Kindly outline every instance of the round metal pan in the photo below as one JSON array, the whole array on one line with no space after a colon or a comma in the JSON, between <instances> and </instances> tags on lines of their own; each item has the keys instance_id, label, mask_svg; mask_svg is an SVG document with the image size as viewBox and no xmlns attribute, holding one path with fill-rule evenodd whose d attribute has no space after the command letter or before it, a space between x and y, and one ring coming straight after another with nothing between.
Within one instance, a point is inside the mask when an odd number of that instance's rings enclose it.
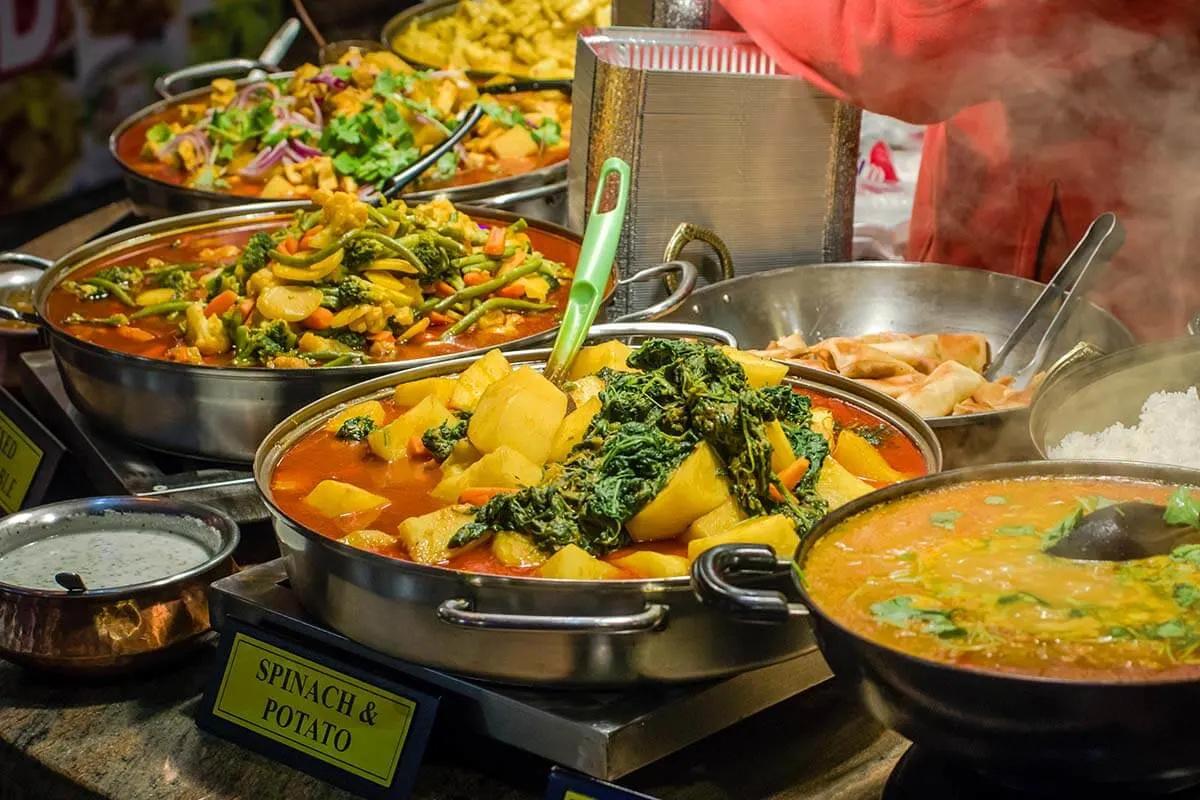
<instances>
[{"instance_id":1,"label":"round metal pan","mask_svg":"<svg viewBox=\"0 0 1200 800\"><path fill-rule=\"evenodd\" d=\"M808 626L749 626L700 605L686 577L651 580L575 581L473 574L381 556L337 542L293 520L274 504L269 484L281 457L298 441L349 404L390 397L398 383L462 372L474 358L446 362L375 379L324 398L291 415L264 440L255 459L255 481L270 511L294 591L309 612L352 639L398 658L478 678L509 683L612 687L651 682L682 682L721 677L792 657L813 648ZM928 472L939 471L942 457L932 430L913 412L888 397L828 373L796 366L788 381L872 412L906 434L923 453ZM597 326L588 343L617 338L631 343L650 337L693 338L737 346L730 334L704 326L649 324ZM540 369L550 352L544 349L506 353L510 362Z\"/></svg>"},{"instance_id":2,"label":"round metal pan","mask_svg":"<svg viewBox=\"0 0 1200 800\"><path fill-rule=\"evenodd\" d=\"M747 349L762 348L781 337L798 332L808 343L835 336L855 336L886 331L910 333L957 331L984 333L994 349L1001 344L1042 290L1041 283L982 270L923 263L855 262L797 266L748 275L703 287L664 320L710 324L731 331ZM940 439L948 468L1036 457L1028 438L1028 409L1001 411L927 419ZM1062 356L1080 341L1087 341L1104 352L1114 352L1134 345L1134 337L1118 320L1096 305L1081 302L1066 324L1050 354L1051 360ZM1011 363L1020 364L1032 357L1042 332L1035 329L1013 353Z\"/></svg>"},{"instance_id":3,"label":"round metal pan","mask_svg":"<svg viewBox=\"0 0 1200 800\"><path fill-rule=\"evenodd\" d=\"M822 652L836 676L855 682L867 708L882 722L922 746L967 760L981 771L1012 781L1025 780L1038 789L1037 796L1106 797L1153 797L1179 784L1200 781L1200 752L1193 711L1200 702L1200 680L1131 680L1111 683L1047 678L964 668L921 658L877 644L830 619L793 578L814 542L854 515L908 495L973 481L1041 476L1094 476L1148 480L1181 485L1200 485L1200 471L1150 465L1065 461L1006 464L955 470L887 487L839 508L819 522L793 558L779 558L762 546L731 545L707 551L692 568L697 588L711 606L739 619L776 624L784 629L812 621ZM789 590L799 593L802 603L790 603L784 593L750 590L734 585L748 574L793 576Z\"/></svg>"},{"instance_id":4,"label":"round metal pan","mask_svg":"<svg viewBox=\"0 0 1200 800\"><path fill-rule=\"evenodd\" d=\"M156 450L223 461L250 462L261 439L292 411L336 390L380 374L482 352L487 348L411 360L325 368L287 369L194 366L126 354L79 339L54 324L43 325L72 403L94 423L118 436ZM211 210L147 223L83 244L54 263L20 254L0 253L0 264L14 259L26 265L37 264L46 270L33 292L34 317L0 306L0 316L37 322L46 319L46 304L52 289L72 273L110 255L168 237L276 219L283 221L296 209L309 207L305 201L287 201ZM677 272L681 277L680 289L664 302L621 319L642 320L680 304L696 286L697 270L690 262L671 261L610 282L606 301L617 287ZM477 219L511 224L520 217L506 212L461 206L460 210ZM553 338L558 327L498 345L505 349L524 347ZM530 220L528 226L579 243L580 235L544 221Z\"/></svg>"},{"instance_id":5,"label":"round metal pan","mask_svg":"<svg viewBox=\"0 0 1200 800\"><path fill-rule=\"evenodd\" d=\"M148 118L185 103L200 101L208 97L209 88L203 87L172 95L174 84L186 80L218 77L237 70L246 71L262 67L259 62L243 59L234 60L197 65L159 78L155 85L167 97L142 109L124 120L111 134L108 143L109 152L121 169L128 194L138 216L151 218L258 203L279 203L279 200L261 199L180 186L145 175L119 156L119 143L126 132ZM556 224L564 224L566 219L567 164L565 160L522 174L479 183L403 194L405 202L422 203L443 195L456 204L465 203L507 211L529 218L546 220ZM292 72L275 72L272 78L291 77ZM240 86L256 81L247 78L237 82Z\"/></svg>"}]
</instances>

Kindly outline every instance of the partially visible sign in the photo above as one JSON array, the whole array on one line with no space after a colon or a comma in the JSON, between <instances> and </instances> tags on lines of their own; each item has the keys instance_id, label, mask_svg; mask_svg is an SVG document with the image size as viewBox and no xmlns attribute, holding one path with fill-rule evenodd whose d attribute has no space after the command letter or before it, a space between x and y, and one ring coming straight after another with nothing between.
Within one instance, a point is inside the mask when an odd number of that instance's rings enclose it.
<instances>
[{"instance_id":1,"label":"partially visible sign","mask_svg":"<svg viewBox=\"0 0 1200 800\"><path fill-rule=\"evenodd\" d=\"M554 767L551 772L546 794L546 800L656 800L653 797L579 774Z\"/></svg>"},{"instance_id":2,"label":"partially visible sign","mask_svg":"<svg viewBox=\"0 0 1200 800\"><path fill-rule=\"evenodd\" d=\"M229 619L222 633L220 669L204 700L197 721L202 727L366 797L407 798L422 757L439 700L395 684L297 644Z\"/></svg>"},{"instance_id":3,"label":"partially visible sign","mask_svg":"<svg viewBox=\"0 0 1200 800\"><path fill-rule=\"evenodd\" d=\"M0 388L0 511L7 515L40 502L65 449L55 437L5 389Z\"/></svg>"}]
</instances>

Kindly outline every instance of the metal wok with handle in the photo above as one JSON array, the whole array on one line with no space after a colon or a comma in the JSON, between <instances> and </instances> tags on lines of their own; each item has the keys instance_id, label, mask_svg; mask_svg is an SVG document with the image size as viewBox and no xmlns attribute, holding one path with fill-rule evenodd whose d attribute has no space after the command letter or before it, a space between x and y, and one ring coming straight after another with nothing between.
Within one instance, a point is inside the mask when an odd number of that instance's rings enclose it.
<instances>
[{"instance_id":1,"label":"metal wok with handle","mask_svg":"<svg viewBox=\"0 0 1200 800\"><path fill-rule=\"evenodd\" d=\"M739 620L766 624L768 629L813 626L823 654L835 675L857 684L864 704L876 718L921 746L967 760L980 770L1004 780L1023 781L1044 791L1057 786L1054 796L1144 797L1149 789L1167 790L1181 783L1200 783L1200 757L1194 711L1200 703L1200 680L1130 679L1118 682L1055 679L965 668L913 656L876 643L834 621L808 596L797 577L813 544L854 515L912 494L974 481L1042 476L1110 477L1196 486L1200 472L1170 467L1096 462L1035 462L959 469L887 487L841 507L819 522L793 557L779 557L763 546L729 545L707 551L692 568L697 591L708 606ZM787 581L794 602L784 592L744 588L746 578L772 574Z\"/></svg>"},{"instance_id":2,"label":"metal wok with handle","mask_svg":"<svg viewBox=\"0 0 1200 800\"><path fill-rule=\"evenodd\" d=\"M177 363L126 354L75 337L57 325L46 323L47 301L53 289L72 274L100 260L162 240L276 221L283 225L293 211L309 205L298 200L200 212L147 223L103 237L79 247L54 262L18 253L0 253L0 263L13 262L46 270L33 289L34 314L0 306L0 317L43 325L72 403L98 426L114 434L153 449L222 461L250 462L261 439L291 412L336 390L380 374L481 352L485 349L407 360L311 369L270 369L259 367L215 367ZM672 260L611 281L604 299L609 300L617 287L674 273L680 277L680 288L663 302L620 319L631 322L667 312L684 301L696 285L697 269L688 262ZM504 212L463 206L459 209L477 219L510 224L520 217ZM580 245L580 235L549 223L529 220L529 228ZM497 345L509 349L551 340L558 326L533 336L526 336Z\"/></svg>"}]
</instances>

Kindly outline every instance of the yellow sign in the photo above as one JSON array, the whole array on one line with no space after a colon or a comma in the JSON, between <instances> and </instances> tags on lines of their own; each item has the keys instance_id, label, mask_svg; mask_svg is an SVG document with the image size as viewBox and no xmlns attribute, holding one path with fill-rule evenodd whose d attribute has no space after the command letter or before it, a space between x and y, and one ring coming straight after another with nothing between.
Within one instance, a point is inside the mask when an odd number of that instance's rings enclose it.
<instances>
[{"instance_id":1,"label":"yellow sign","mask_svg":"<svg viewBox=\"0 0 1200 800\"><path fill-rule=\"evenodd\" d=\"M572 790L567 790L564 795L564 800L593 800L595 799Z\"/></svg>"},{"instance_id":2,"label":"yellow sign","mask_svg":"<svg viewBox=\"0 0 1200 800\"><path fill-rule=\"evenodd\" d=\"M235 636L213 710L213 715L381 786L391 785L416 708L416 703L240 633Z\"/></svg>"},{"instance_id":3,"label":"yellow sign","mask_svg":"<svg viewBox=\"0 0 1200 800\"><path fill-rule=\"evenodd\" d=\"M0 510L6 513L14 513L20 509L43 457L43 451L15 424L4 414L0 412Z\"/></svg>"}]
</instances>

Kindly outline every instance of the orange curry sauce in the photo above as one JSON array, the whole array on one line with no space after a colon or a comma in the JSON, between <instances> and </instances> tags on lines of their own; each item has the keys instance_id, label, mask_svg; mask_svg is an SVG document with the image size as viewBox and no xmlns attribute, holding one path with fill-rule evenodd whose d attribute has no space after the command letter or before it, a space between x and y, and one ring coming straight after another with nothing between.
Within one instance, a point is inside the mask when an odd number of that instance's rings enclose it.
<instances>
[{"instance_id":1,"label":"orange curry sauce","mask_svg":"<svg viewBox=\"0 0 1200 800\"><path fill-rule=\"evenodd\" d=\"M108 255L72 272L66 278L80 282L107 267L122 265L144 266L148 258L157 258L172 264L195 263L194 276L200 277L223 265L235 262L237 257L215 257L206 252L232 245L242 247L253 233L285 227L291 220L291 216L280 216L270 221L247 224L232 223L183 234L168 233ZM157 359L165 358L167 351L184 341L177 324L159 315L132 321L128 327L153 334L153 339L131 338L125 329L102 325L66 325L62 321L74 312L94 319L134 310L112 297L96 301L83 300L57 286L47 299L47 318L55 326L80 339L123 353ZM547 311L526 313L515 334L506 335L475 328L449 341L438 340L443 327L435 326L397 346L394 360L402 361L493 346L540 332L557 325L566 304L569 287L568 281L551 293L546 300L555 307ZM579 244L568 238L530 226L526 231L534 248L550 260L560 262L573 269L578 257ZM204 357L204 365L226 366L231 363L233 353ZM195 290L195 299L203 300L203 288ZM489 224L487 218L475 218L484 228Z\"/></svg>"},{"instance_id":2,"label":"orange curry sauce","mask_svg":"<svg viewBox=\"0 0 1200 800\"><path fill-rule=\"evenodd\" d=\"M295 522L336 540L354 531L370 528L393 534L402 521L450 505L428 495L443 477L437 462L401 460L389 463L372 456L366 442L342 441L320 426L303 438L281 458L269 483L275 504ZM925 461L919 449L909 438L873 414L842 401L802 389L797 390L813 399L813 407L830 409L837 424L843 427L865 426L889 429L878 449L894 470L917 477L926 473ZM344 481L389 499L389 504L381 511L330 519L305 504L303 500L317 483L325 479ZM457 556L444 566L468 572L532 577L538 567L516 568L498 562L489 547L479 547ZM687 543L680 540L638 543L637 550L654 550L670 555L687 556ZM406 410L387 399L381 401L387 413L384 425ZM408 557L402 545L372 552L408 561ZM632 550L617 550L602 559L610 563ZM627 572L624 577L637 577Z\"/></svg>"}]
</instances>

